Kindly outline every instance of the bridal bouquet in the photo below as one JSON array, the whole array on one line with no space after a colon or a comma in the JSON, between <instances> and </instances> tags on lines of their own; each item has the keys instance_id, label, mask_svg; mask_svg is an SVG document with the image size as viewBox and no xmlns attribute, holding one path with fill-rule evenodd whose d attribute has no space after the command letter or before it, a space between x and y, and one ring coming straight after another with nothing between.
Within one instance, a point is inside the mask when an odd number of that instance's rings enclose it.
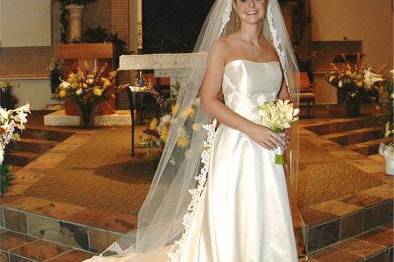
<instances>
[{"instance_id":1,"label":"bridal bouquet","mask_svg":"<svg viewBox=\"0 0 394 262\"><path fill-rule=\"evenodd\" d=\"M263 125L271 129L276 133L282 133L285 129L290 128L293 123L298 120L297 116L300 110L298 108L294 108L294 105L288 100L282 100L280 99L269 102L265 102L265 97L259 97L257 101L258 103L258 112L261 117L261 121ZM278 147L275 151L275 164L284 164L284 150L282 147Z\"/></svg>"}]
</instances>

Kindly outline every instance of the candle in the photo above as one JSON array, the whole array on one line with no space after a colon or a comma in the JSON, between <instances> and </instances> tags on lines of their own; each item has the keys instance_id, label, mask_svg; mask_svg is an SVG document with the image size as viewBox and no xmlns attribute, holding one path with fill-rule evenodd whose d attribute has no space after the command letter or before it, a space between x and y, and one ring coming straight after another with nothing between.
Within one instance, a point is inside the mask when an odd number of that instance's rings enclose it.
<instances>
[{"instance_id":1,"label":"candle","mask_svg":"<svg viewBox=\"0 0 394 262\"><path fill-rule=\"evenodd\" d=\"M143 14L142 5L142 0L137 0L137 22L141 22L142 24L142 12Z\"/></svg>"}]
</instances>

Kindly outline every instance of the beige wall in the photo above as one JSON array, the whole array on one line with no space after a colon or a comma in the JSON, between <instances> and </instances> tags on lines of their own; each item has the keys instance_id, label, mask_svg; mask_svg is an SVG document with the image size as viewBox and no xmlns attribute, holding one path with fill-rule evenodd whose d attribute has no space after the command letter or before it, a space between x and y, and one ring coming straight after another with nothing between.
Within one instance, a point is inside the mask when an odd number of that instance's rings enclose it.
<instances>
[{"instance_id":1,"label":"beige wall","mask_svg":"<svg viewBox=\"0 0 394 262\"><path fill-rule=\"evenodd\" d=\"M366 62L378 70L382 65L387 65L387 71L393 67L393 61L394 57L393 50L393 23L392 0L311 0L312 26L312 41L343 41L345 36L349 41L358 40L362 42L362 52L367 55ZM316 89L316 102L319 104L333 104L337 103L337 99L336 90L324 80L324 72L318 70L315 75Z\"/></svg>"},{"instance_id":2,"label":"beige wall","mask_svg":"<svg viewBox=\"0 0 394 262\"><path fill-rule=\"evenodd\" d=\"M312 24L312 41L326 41L343 40L344 36L349 40L361 40L363 43L363 52L367 54L367 62L377 67L386 64L392 68L393 66L393 23L392 0L311 0L313 21Z\"/></svg>"}]
</instances>

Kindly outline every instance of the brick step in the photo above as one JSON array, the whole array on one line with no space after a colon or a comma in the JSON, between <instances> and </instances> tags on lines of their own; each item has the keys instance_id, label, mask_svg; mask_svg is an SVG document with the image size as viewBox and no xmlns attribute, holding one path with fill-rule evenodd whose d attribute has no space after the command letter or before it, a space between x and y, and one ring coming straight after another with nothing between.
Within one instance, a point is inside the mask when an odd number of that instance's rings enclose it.
<instances>
[{"instance_id":1,"label":"brick step","mask_svg":"<svg viewBox=\"0 0 394 262\"><path fill-rule=\"evenodd\" d=\"M330 123L321 123L309 125L304 128L311 131L319 135L327 135L335 133L350 131L356 129L360 129L372 127L378 127L382 128L386 122L390 119L390 114L384 113L386 114L379 114L371 116L367 116L355 118L347 119L340 119L333 121L328 122Z\"/></svg>"},{"instance_id":2,"label":"brick step","mask_svg":"<svg viewBox=\"0 0 394 262\"><path fill-rule=\"evenodd\" d=\"M355 151L366 156L368 156L373 155L378 153L379 147L381 143L388 143L393 139L390 137L386 138L377 139L373 140L359 143L347 146L345 147L347 148Z\"/></svg>"},{"instance_id":3,"label":"brick step","mask_svg":"<svg viewBox=\"0 0 394 262\"><path fill-rule=\"evenodd\" d=\"M35 153L31 152L27 152L13 151L12 150L7 153L7 155L5 161L8 164L20 166L22 167L26 165L34 160L39 157L40 154Z\"/></svg>"},{"instance_id":4,"label":"brick step","mask_svg":"<svg viewBox=\"0 0 394 262\"><path fill-rule=\"evenodd\" d=\"M11 150L16 151L22 151L29 152L38 153L42 154L56 146L59 142L59 141L50 140L46 140L37 138L32 138L23 137L21 140L11 144L10 145Z\"/></svg>"},{"instance_id":5,"label":"brick step","mask_svg":"<svg viewBox=\"0 0 394 262\"><path fill-rule=\"evenodd\" d=\"M371 140L379 139L384 137L384 131L382 127L368 127L366 128L356 129L342 132L325 135L322 136L322 138L328 139L342 145L350 145L358 143L365 142Z\"/></svg>"},{"instance_id":6,"label":"brick step","mask_svg":"<svg viewBox=\"0 0 394 262\"><path fill-rule=\"evenodd\" d=\"M346 240L314 253L310 255L308 260L300 260L298 261L319 262L337 262L341 261L352 262L390 262L394 261L393 254L393 246L394 242L393 237L394 232L392 222L381 226L368 232L359 235L351 239Z\"/></svg>"},{"instance_id":7,"label":"brick step","mask_svg":"<svg viewBox=\"0 0 394 262\"><path fill-rule=\"evenodd\" d=\"M26 138L33 138L47 140L62 141L66 139L75 133L71 131L61 130L56 130L43 127L29 127L22 131L21 137Z\"/></svg>"},{"instance_id":8,"label":"brick step","mask_svg":"<svg viewBox=\"0 0 394 262\"><path fill-rule=\"evenodd\" d=\"M389 184L382 184L382 185L363 190L356 193L310 206L300 210L305 223L304 230L306 235L304 244L305 248L305 254L310 254L335 244L341 241L352 238L363 233L393 221L393 187Z\"/></svg>"},{"instance_id":9,"label":"brick step","mask_svg":"<svg viewBox=\"0 0 394 262\"><path fill-rule=\"evenodd\" d=\"M45 240L6 230L2 230L0 233L0 261L5 261L42 262L42 261L51 262L59 262L64 261L75 262L82 261L93 256L95 253L84 251L67 246L55 243Z\"/></svg>"}]
</instances>

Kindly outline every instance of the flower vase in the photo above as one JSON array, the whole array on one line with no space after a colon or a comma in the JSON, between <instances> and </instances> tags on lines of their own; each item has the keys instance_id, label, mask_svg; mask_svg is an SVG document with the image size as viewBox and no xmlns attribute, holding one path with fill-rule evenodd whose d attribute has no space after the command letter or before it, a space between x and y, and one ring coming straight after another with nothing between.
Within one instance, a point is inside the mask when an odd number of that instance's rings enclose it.
<instances>
[{"instance_id":1,"label":"flower vase","mask_svg":"<svg viewBox=\"0 0 394 262\"><path fill-rule=\"evenodd\" d=\"M382 143L381 142L379 149L379 154L383 156L385 160L386 166L386 174L389 175L394 176L394 149L392 146L388 146Z\"/></svg>"},{"instance_id":2,"label":"flower vase","mask_svg":"<svg viewBox=\"0 0 394 262\"><path fill-rule=\"evenodd\" d=\"M81 105L80 103L79 107L80 109L80 124L81 126L86 128L94 125L92 122L92 115L93 107L90 105Z\"/></svg>"},{"instance_id":3,"label":"flower vase","mask_svg":"<svg viewBox=\"0 0 394 262\"><path fill-rule=\"evenodd\" d=\"M353 99L351 100L345 101L346 115L349 117L357 117L361 115L360 108L360 101L357 99Z\"/></svg>"}]
</instances>

